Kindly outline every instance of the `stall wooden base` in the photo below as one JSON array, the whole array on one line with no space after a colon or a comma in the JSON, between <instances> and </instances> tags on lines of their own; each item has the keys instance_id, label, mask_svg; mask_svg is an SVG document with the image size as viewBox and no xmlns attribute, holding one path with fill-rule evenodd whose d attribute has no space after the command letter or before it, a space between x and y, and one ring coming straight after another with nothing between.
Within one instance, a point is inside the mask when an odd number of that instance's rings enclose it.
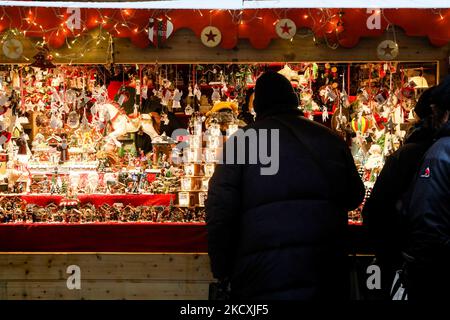
<instances>
[{"instance_id":1,"label":"stall wooden base","mask_svg":"<svg viewBox=\"0 0 450 320\"><path fill-rule=\"evenodd\" d=\"M0 300L35 300L62 299L66 300L95 299L192 299L197 300L208 299L208 286L212 279L208 255L200 253L57 253L4 252L0 254ZM70 266L78 266L80 271L76 274L70 271ZM81 288L75 289L78 274Z\"/></svg>"}]
</instances>

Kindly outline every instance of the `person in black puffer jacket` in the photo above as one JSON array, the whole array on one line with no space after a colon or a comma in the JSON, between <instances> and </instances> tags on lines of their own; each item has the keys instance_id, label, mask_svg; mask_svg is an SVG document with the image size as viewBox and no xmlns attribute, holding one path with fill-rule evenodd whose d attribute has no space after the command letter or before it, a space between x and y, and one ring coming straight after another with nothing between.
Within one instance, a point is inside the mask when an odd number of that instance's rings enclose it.
<instances>
[{"instance_id":1,"label":"person in black puffer jacket","mask_svg":"<svg viewBox=\"0 0 450 320\"><path fill-rule=\"evenodd\" d=\"M402 218L402 223L406 232L404 251L408 257L406 267L406 284L409 300L417 302L424 301L449 301L448 289L450 285L450 155L450 76L447 76L446 80L436 88L433 94L434 109L438 110L436 118L440 120L440 128L436 136L436 141L429 149L426 154L408 194L406 203Z\"/></svg>"},{"instance_id":2,"label":"person in black puffer jacket","mask_svg":"<svg viewBox=\"0 0 450 320\"><path fill-rule=\"evenodd\" d=\"M432 102L432 95L436 87L431 87L421 95L414 109L415 113L420 120L414 126L405 140L404 145L387 158L382 170L377 179L370 197L366 202L362 213L364 225L368 227L369 234L376 256L376 261L382 271L381 282L381 298L390 300L390 292L396 271L400 269L403 263L402 250L404 236L400 219L400 208L402 199L406 193L420 165L424 155L433 142L435 131L434 118L431 106Z\"/></svg>"},{"instance_id":3,"label":"person in black puffer jacket","mask_svg":"<svg viewBox=\"0 0 450 320\"><path fill-rule=\"evenodd\" d=\"M256 122L244 128L245 133L254 128L258 134L259 145L266 143L272 157L278 155L279 163L278 171L271 175L263 175L260 170L266 166L259 159L256 164L241 164L225 159L224 163L218 165L210 182L206 206L208 238L208 250L214 277L222 281L230 280L232 299L296 299L305 300L328 299L345 299L348 295L348 272L346 262L347 212L360 204L364 195L364 188L347 145L341 138L324 126L299 116L298 99L289 81L278 73L268 72L257 78L254 106L257 114ZM260 129L279 130L278 153L273 144L263 140ZM232 135L224 146L225 154L231 146ZM246 143L245 151L249 150L250 145ZM301 143L298 135L305 137ZM310 154L316 153L319 157Z\"/></svg>"}]
</instances>

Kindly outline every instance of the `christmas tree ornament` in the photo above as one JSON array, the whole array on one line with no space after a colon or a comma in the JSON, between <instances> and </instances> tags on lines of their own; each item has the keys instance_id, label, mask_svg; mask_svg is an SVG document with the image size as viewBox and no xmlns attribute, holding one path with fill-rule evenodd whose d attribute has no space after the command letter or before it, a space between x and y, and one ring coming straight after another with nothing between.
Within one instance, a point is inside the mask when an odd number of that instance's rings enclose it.
<instances>
[{"instance_id":1,"label":"christmas tree ornament","mask_svg":"<svg viewBox=\"0 0 450 320\"><path fill-rule=\"evenodd\" d=\"M290 19L280 19L276 24L275 26L276 32L279 37L283 39L292 39L295 35L297 30L296 28L296 24Z\"/></svg>"},{"instance_id":2,"label":"christmas tree ornament","mask_svg":"<svg viewBox=\"0 0 450 320\"><path fill-rule=\"evenodd\" d=\"M222 37L221 33L219 29L213 26L207 26L202 30L201 35L201 41L205 46L210 47L215 47L219 45L221 41Z\"/></svg>"},{"instance_id":3,"label":"christmas tree ornament","mask_svg":"<svg viewBox=\"0 0 450 320\"><path fill-rule=\"evenodd\" d=\"M155 18L149 18L148 34L149 40L157 47L161 46L172 34L174 29L173 24L169 19L165 18L153 19Z\"/></svg>"},{"instance_id":4,"label":"christmas tree ornament","mask_svg":"<svg viewBox=\"0 0 450 320\"><path fill-rule=\"evenodd\" d=\"M381 42L380 43L377 48L377 55L380 60L391 60L395 59L398 55L399 53L399 49L397 43L391 40L385 40Z\"/></svg>"}]
</instances>

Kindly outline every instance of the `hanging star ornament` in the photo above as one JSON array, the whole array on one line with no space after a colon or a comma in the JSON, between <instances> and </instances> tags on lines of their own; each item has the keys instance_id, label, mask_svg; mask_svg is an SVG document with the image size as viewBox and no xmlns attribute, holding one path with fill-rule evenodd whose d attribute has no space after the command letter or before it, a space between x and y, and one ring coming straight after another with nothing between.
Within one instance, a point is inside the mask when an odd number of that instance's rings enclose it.
<instances>
[{"instance_id":1,"label":"hanging star ornament","mask_svg":"<svg viewBox=\"0 0 450 320\"><path fill-rule=\"evenodd\" d=\"M209 32L210 33L205 34L207 38L207 42L211 42L209 41L215 42L215 38L217 35L218 34L214 34L211 29Z\"/></svg>"},{"instance_id":2,"label":"hanging star ornament","mask_svg":"<svg viewBox=\"0 0 450 320\"><path fill-rule=\"evenodd\" d=\"M291 39L295 36L296 32L296 26L295 22L290 19L280 19L276 24L275 26L276 32L279 37L283 39Z\"/></svg>"},{"instance_id":3,"label":"hanging star ornament","mask_svg":"<svg viewBox=\"0 0 450 320\"><path fill-rule=\"evenodd\" d=\"M377 55L380 60L390 60L394 59L398 56L399 50L397 43L391 40L384 40L378 45L377 50Z\"/></svg>"},{"instance_id":4,"label":"hanging star ornament","mask_svg":"<svg viewBox=\"0 0 450 320\"><path fill-rule=\"evenodd\" d=\"M17 59L21 57L23 52L23 46L21 42L19 40L15 39L9 39L4 42L2 47L4 55L8 58L13 59Z\"/></svg>"},{"instance_id":5,"label":"hanging star ornament","mask_svg":"<svg viewBox=\"0 0 450 320\"><path fill-rule=\"evenodd\" d=\"M201 40L204 45L208 47L215 47L219 45L221 41L222 37L221 33L219 29L213 26L207 26L202 30L201 35Z\"/></svg>"}]
</instances>

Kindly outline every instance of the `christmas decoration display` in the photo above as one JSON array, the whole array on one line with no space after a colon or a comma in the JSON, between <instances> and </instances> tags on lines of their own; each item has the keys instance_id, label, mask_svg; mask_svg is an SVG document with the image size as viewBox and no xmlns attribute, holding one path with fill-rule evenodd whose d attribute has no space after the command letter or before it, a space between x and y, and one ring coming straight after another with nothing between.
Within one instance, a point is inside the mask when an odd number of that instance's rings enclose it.
<instances>
[{"instance_id":1,"label":"christmas decoration display","mask_svg":"<svg viewBox=\"0 0 450 320\"><path fill-rule=\"evenodd\" d=\"M206 199L209 180L213 173L224 140L245 124L238 120L238 115L249 91L254 87L256 78L264 71L274 70L288 78L299 97L299 107L307 118L324 122L344 138L351 147L354 158L369 195L387 156L397 149L404 136L414 105L423 89L434 84L431 69L393 62L349 64L321 63L243 64L151 65L76 66L58 65L54 68L48 68L48 47L39 51L38 66L25 65L0 68L0 104L2 108L0 116L0 189L6 205L7 199L31 195L41 197L64 197L48 207L30 203L20 205L16 215L3 214L3 222L37 221L76 223L103 221L200 221ZM106 198L122 195L173 195L173 204L160 212L155 208L118 202L104 207L79 201L83 196L101 194ZM348 214L352 223L361 223L361 207ZM175 122L174 117L187 116L188 123L170 129ZM145 137L152 142L148 149L137 141ZM36 215L21 218L25 212Z\"/></svg>"}]
</instances>

